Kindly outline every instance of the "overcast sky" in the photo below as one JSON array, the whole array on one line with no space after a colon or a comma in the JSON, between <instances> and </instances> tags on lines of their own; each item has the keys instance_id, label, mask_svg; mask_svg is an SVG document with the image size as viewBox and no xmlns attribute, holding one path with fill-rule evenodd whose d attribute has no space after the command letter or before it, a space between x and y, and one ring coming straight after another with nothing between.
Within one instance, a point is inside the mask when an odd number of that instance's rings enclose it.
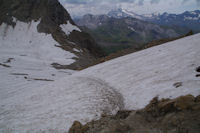
<instances>
[{"instance_id":1,"label":"overcast sky","mask_svg":"<svg viewBox=\"0 0 200 133\"><path fill-rule=\"evenodd\" d=\"M139 14L147 14L157 12L161 13L165 12L172 13L181 13L187 10L190 11L200 9L200 0L59 0L72 16L80 16L88 13L93 14L103 14L113 9L121 8L129 10Z\"/></svg>"}]
</instances>

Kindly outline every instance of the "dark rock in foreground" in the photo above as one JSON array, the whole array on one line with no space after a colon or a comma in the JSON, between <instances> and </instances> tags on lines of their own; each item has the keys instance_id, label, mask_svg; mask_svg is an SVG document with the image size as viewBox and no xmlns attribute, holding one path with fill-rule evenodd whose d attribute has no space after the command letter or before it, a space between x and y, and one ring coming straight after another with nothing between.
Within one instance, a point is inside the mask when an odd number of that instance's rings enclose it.
<instances>
[{"instance_id":1,"label":"dark rock in foreground","mask_svg":"<svg viewBox=\"0 0 200 133\"><path fill-rule=\"evenodd\" d=\"M104 116L99 120L88 123L84 126L80 123L75 121L68 133L199 133L200 129L200 96L195 97L191 95L183 96L175 99L163 99L159 100L156 96L145 108L137 111L120 111L114 116Z\"/></svg>"}]
</instances>

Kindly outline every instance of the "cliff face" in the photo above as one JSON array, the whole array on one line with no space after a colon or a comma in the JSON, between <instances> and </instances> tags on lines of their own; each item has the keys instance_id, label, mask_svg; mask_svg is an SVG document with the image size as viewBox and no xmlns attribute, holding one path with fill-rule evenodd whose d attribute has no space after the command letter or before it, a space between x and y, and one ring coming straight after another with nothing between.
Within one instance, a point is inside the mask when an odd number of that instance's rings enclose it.
<instances>
[{"instance_id":1,"label":"cliff face","mask_svg":"<svg viewBox=\"0 0 200 133\"><path fill-rule=\"evenodd\" d=\"M72 64L70 68L74 69L78 69L82 67L84 67L92 63L94 60L102 55L100 48L96 45L95 41L86 33L82 32L74 23L71 18L69 14L60 3L56 0L2 0L0 2L0 24L5 23L9 26L15 27L17 21L28 23L26 24L30 24L33 22L40 22L37 26L37 30L39 33L43 33L50 34L53 38L55 40L59 43L61 48L65 50L69 51L75 54L81 58L76 58L76 63ZM73 51L74 48L79 49L80 49L84 52L80 53L78 53ZM67 68L67 66L64 67L58 67L58 64L56 68ZM62 66L62 64L59 64L59 66Z\"/></svg>"},{"instance_id":2,"label":"cliff face","mask_svg":"<svg viewBox=\"0 0 200 133\"><path fill-rule=\"evenodd\" d=\"M46 19L47 19L51 22L55 22L55 24L62 24L67 20L69 20L72 24L73 22L70 17L70 16L60 4L57 0L17 0L19 1L11 0L2 0L1 3L1 8L2 12L0 13L4 16L0 19L3 21L4 21L8 20L11 17L13 16L17 18L19 20L28 22L32 20L37 20L41 18L41 16L43 20Z\"/></svg>"}]
</instances>

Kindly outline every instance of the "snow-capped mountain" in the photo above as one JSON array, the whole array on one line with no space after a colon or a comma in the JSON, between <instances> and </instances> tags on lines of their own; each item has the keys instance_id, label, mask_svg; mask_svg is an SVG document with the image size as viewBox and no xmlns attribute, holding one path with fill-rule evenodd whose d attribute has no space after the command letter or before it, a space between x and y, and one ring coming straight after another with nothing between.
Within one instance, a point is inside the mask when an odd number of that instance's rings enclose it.
<instances>
[{"instance_id":1,"label":"snow-capped mountain","mask_svg":"<svg viewBox=\"0 0 200 133\"><path fill-rule=\"evenodd\" d=\"M199 20L200 23L200 10L196 10L194 11L187 12L189 11L187 11L182 14L182 15L184 18L184 20Z\"/></svg>"},{"instance_id":2,"label":"snow-capped mountain","mask_svg":"<svg viewBox=\"0 0 200 133\"><path fill-rule=\"evenodd\" d=\"M158 16L154 18L149 18L145 20L150 21L152 22L160 25L173 26L177 26L193 30L195 32L200 32L200 10L196 10L194 11L187 11L181 14L173 14L163 13L162 15L158 15Z\"/></svg>"},{"instance_id":3,"label":"snow-capped mountain","mask_svg":"<svg viewBox=\"0 0 200 133\"><path fill-rule=\"evenodd\" d=\"M147 105L152 98L156 96L160 98L174 98L183 95L191 94L195 96L200 94L199 85L200 87L199 73L197 69L200 65L199 63L200 57L200 49L199 45L200 37L200 33L192 36L171 42L122 57L97 65L55 81L48 85L41 87L36 87L31 89L26 87L21 88L17 82L14 89L13 84L7 84L7 86L2 86L2 79L5 83L4 76L1 80L0 99L0 132L16 132L25 133L29 132L34 133L42 132L55 133L60 133L67 132L73 121L78 120L84 124L87 122L100 118L102 114L114 114L119 110L133 110L140 109Z\"/></svg>"},{"instance_id":4,"label":"snow-capped mountain","mask_svg":"<svg viewBox=\"0 0 200 133\"><path fill-rule=\"evenodd\" d=\"M110 17L118 18L131 17L139 19L143 19L143 16L141 15L139 15L133 12L123 9L119 8L120 9L115 9L110 11L107 15Z\"/></svg>"},{"instance_id":5,"label":"snow-capped mountain","mask_svg":"<svg viewBox=\"0 0 200 133\"><path fill-rule=\"evenodd\" d=\"M60 66L72 64L74 61L74 65L70 67L75 69L83 66L92 61L87 58L90 56L90 59L94 59L100 55L100 51L97 46L93 39L86 33L82 32L75 24L68 13L60 3L56 0L38 0L34 1L28 0L29 1L19 0L18 1L12 0L4 0L1 4L1 9L0 7L1 15L0 20L1 46L0 44L1 50L7 47L14 49L27 49L24 47L33 48L37 48L34 53L38 58L42 58L47 61L51 58L51 64L57 64L57 66L61 65ZM54 49L58 49L58 51L64 51L57 54L53 53ZM73 60L71 63L65 62L59 60ZM75 55L73 56L68 56L67 52ZM22 54L20 50L18 54ZM60 54L66 52L66 57L65 54ZM30 51L35 49L29 49ZM77 52L81 50L83 52ZM61 55L58 58L57 55ZM60 57L65 57L62 59ZM44 43L49 42L50 43ZM45 58L42 57L45 56Z\"/></svg>"},{"instance_id":6,"label":"snow-capped mountain","mask_svg":"<svg viewBox=\"0 0 200 133\"><path fill-rule=\"evenodd\" d=\"M159 12L153 12L155 13L148 14L144 14L140 15L143 16L143 19L150 18L155 18L161 15L160 14Z\"/></svg>"},{"instance_id":7,"label":"snow-capped mountain","mask_svg":"<svg viewBox=\"0 0 200 133\"><path fill-rule=\"evenodd\" d=\"M171 21L173 21L169 19L181 19L186 21L189 20L198 21L199 20L200 22L200 10L196 10L194 11L187 11L181 14L169 14L166 12L162 14L157 15L156 19L157 17L157 19L161 18L168 19ZM150 16L149 19L152 19Z\"/></svg>"},{"instance_id":8,"label":"snow-capped mountain","mask_svg":"<svg viewBox=\"0 0 200 133\"><path fill-rule=\"evenodd\" d=\"M193 21L199 20L200 22L200 10L191 11L187 11L181 14L169 14L166 12L162 14L161 14L157 12L149 14L144 14L140 15L131 11L127 11L129 10L118 8L120 9L115 9L110 11L109 13L108 11L108 16L116 18L118 18L131 17L143 20L149 20L165 18L166 19L172 19L177 17L181 18L186 21L187 20L195 20Z\"/></svg>"},{"instance_id":9,"label":"snow-capped mountain","mask_svg":"<svg viewBox=\"0 0 200 133\"><path fill-rule=\"evenodd\" d=\"M115 10L111 10L108 14L108 16L116 18L120 18L131 17L146 21L152 22L156 24L158 24L164 26L171 26L176 29L177 27L177 26L182 28L186 30L185 31L193 30L195 32L200 32L200 10L191 11L187 11L181 14L170 14L166 12L162 14L159 13L145 14L140 15L136 13L129 11L128 11L124 9L119 9ZM183 31L182 29L181 31Z\"/></svg>"},{"instance_id":10,"label":"snow-capped mountain","mask_svg":"<svg viewBox=\"0 0 200 133\"><path fill-rule=\"evenodd\" d=\"M127 45L135 47L139 47L145 43L150 42L148 41L156 40L164 38L170 38L179 36L174 30L166 27L164 28L156 24L153 24L149 22L142 21L142 20L131 17L119 18L110 17L106 15L95 15L87 14L82 17L82 18L74 20L76 24L80 26L82 30L87 32L91 34L96 41L102 44L107 44L108 48L110 45L108 44L120 45L127 46Z\"/></svg>"},{"instance_id":11,"label":"snow-capped mountain","mask_svg":"<svg viewBox=\"0 0 200 133\"><path fill-rule=\"evenodd\" d=\"M142 20L157 18L157 17L161 14L157 12L149 14L144 14L140 15L131 11L129 11L125 9L118 8L118 9L111 10L107 15L110 17L119 18L131 17L136 18Z\"/></svg>"},{"instance_id":12,"label":"snow-capped mountain","mask_svg":"<svg viewBox=\"0 0 200 133\"><path fill-rule=\"evenodd\" d=\"M0 0L0 52L0 88L1 92L0 97L4 97L5 92L16 94L16 91L24 88L29 89L43 85L65 76L72 74L74 69L78 69L92 64L101 53L95 42L88 34L81 31L78 26L75 25L67 11L63 7L57 0Z\"/></svg>"}]
</instances>

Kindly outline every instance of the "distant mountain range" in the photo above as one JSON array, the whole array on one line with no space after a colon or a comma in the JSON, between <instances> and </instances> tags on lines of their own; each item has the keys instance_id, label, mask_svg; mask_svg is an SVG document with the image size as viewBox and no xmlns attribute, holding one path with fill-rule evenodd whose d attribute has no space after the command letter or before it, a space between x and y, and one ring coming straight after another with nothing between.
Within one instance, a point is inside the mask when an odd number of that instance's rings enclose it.
<instances>
[{"instance_id":1,"label":"distant mountain range","mask_svg":"<svg viewBox=\"0 0 200 133\"><path fill-rule=\"evenodd\" d=\"M103 48L107 54L115 52L121 49L132 47L136 49L139 49L144 46L147 42L164 38L170 38L179 36L179 34L174 30L170 28L166 27L159 26L158 24L154 24L150 22L145 21L131 17L111 17L107 15L96 15L86 14L88 15L84 15L81 19L76 19L74 20L76 24L80 26L82 30L89 33Z\"/></svg>"},{"instance_id":2,"label":"distant mountain range","mask_svg":"<svg viewBox=\"0 0 200 133\"><path fill-rule=\"evenodd\" d=\"M200 10L192 11L187 11L181 14L174 14L162 13L164 14L156 13L139 15L139 14L123 9L117 9L115 10L111 10L108 14L98 15L87 14L80 18L74 19L75 23L80 26L83 31L87 32L92 35L99 44L105 49L108 54L119 50L124 48L133 47L137 49L144 45L148 42L165 38L171 38L187 34L191 30L195 33L200 32Z\"/></svg>"},{"instance_id":3,"label":"distant mountain range","mask_svg":"<svg viewBox=\"0 0 200 133\"><path fill-rule=\"evenodd\" d=\"M139 15L133 12L125 10L126 9L117 9L109 12L108 15L109 17L120 18L131 17L146 21L161 25L162 26L169 26L176 29L179 33L182 33L185 29L185 31L192 30L195 32L200 32L200 10L191 11L187 11L181 14L170 14L166 13L166 12L162 14L158 13L154 13L150 14ZM182 30L179 30L181 29L182 27ZM179 29L178 28L176 27L179 27Z\"/></svg>"}]
</instances>

